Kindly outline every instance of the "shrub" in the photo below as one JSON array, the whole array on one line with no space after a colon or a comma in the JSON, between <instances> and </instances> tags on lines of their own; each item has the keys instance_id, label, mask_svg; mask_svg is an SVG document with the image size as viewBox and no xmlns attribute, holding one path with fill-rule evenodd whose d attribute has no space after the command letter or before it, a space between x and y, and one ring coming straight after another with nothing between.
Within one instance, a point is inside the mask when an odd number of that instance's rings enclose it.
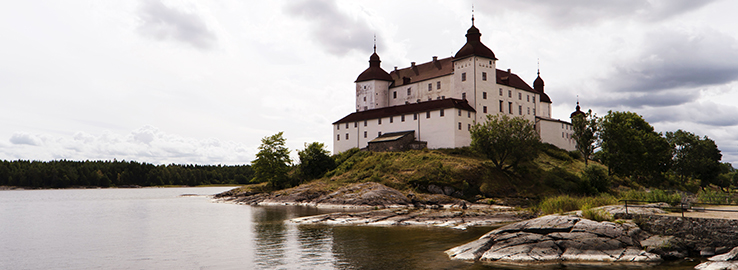
<instances>
[{"instance_id":1,"label":"shrub","mask_svg":"<svg viewBox=\"0 0 738 270\"><path fill-rule=\"evenodd\" d=\"M697 195L697 200L702 203L711 204L728 204L734 202L734 198L730 194L716 191L707 187L706 189L700 191Z\"/></svg>"},{"instance_id":2,"label":"shrub","mask_svg":"<svg viewBox=\"0 0 738 270\"><path fill-rule=\"evenodd\" d=\"M538 208L543 214L561 213L583 209L587 209L605 205L609 205L617 203L617 200L613 197L609 195L604 195L593 197L572 197L568 195L561 195L559 196L547 198L539 203Z\"/></svg>"},{"instance_id":3,"label":"shrub","mask_svg":"<svg viewBox=\"0 0 738 270\"><path fill-rule=\"evenodd\" d=\"M592 189L598 193L604 193L608 191L610 186L610 180L604 168L597 166L590 165L586 167L582 173L581 179L584 182Z\"/></svg>"},{"instance_id":4,"label":"shrub","mask_svg":"<svg viewBox=\"0 0 738 270\"><path fill-rule=\"evenodd\" d=\"M574 151L569 151L568 154L571 158L577 160L582 159L582 153L576 150L572 150Z\"/></svg>"},{"instance_id":5,"label":"shrub","mask_svg":"<svg viewBox=\"0 0 738 270\"><path fill-rule=\"evenodd\" d=\"M582 209L582 217L599 222L606 221L613 221L613 218L614 219L612 214L602 209L597 209L587 207Z\"/></svg>"},{"instance_id":6,"label":"shrub","mask_svg":"<svg viewBox=\"0 0 738 270\"><path fill-rule=\"evenodd\" d=\"M682 200L682 195L678 193L674 192L669 192L662 190L658 189L654 189L650 191L629 190L620 194L620 198L626 200L635 200L649 202L653 203L658 202L665 202L674 205L679 204Z\"/></svg>"}]
</instances>

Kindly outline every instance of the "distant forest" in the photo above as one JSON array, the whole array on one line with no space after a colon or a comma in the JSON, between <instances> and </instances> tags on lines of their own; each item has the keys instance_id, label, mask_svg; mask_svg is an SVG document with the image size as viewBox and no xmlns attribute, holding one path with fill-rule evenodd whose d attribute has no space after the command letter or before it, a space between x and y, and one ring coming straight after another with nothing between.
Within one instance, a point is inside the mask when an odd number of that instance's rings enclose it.
<instances>
[{"instance_id":1,"label":"distant forest","mask_svg":"<svg viewBox=\"0 0 738 270\"><path fill-rule=\"evenodd\" d=\"M219 165L156 165L131 161L71 161L63 160L46 162L42 161L19 161L0 161L0 186L11 186L29 188L55 188L86 187L90 186L101 187L159 186L170 185L184 185L189 186L219 184L247 184L253 177L253 171L250 165L225 166Z\"/></svg>"}]
</instances>

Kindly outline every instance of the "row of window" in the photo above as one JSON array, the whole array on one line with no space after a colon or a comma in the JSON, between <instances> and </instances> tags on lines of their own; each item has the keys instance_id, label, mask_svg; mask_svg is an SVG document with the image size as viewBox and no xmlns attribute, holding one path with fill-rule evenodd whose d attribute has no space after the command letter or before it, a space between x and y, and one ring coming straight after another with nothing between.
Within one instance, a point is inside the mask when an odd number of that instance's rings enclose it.
<instances>
[{"instance_id":1,"label":"row of window","mask_svg":"<svg viewBox=\"0 0 738 270\"><path fill-rule=\"evenodd\" d=\"M439 113L440 118L445 116L445 109L441 109ZM431 111L427 111L426 114L426 118L431 118ZM405 122L405 115L401 115L400 118L400 122ZM390 116L389 119L389 123L394 123L394 116ZM382 125L382 118L377 118L378 125ZM418 118L418 114L416 113L414 114L413 115L413 120L417 120ZM471 119L471 112L467 110L467 117ZM462 110L458 109L458 116L462 116ZM363 126L367 126L368 122L369 121L365 120L363 122ZM354 122L354 128L358 128L358 122ZM341 130L340 124L336 125L337 129L337 130ZM345 128L348 129L349 127L349 123L345 123ZM485 113L486 111L486 105L485 107Z\"/></svg>"},{"instance_id":2,"label":"row of window","mask_svg":"<svg viewBox=\"0 0 738 270\"><path fill-rule=\"evenodd\" d=\"M462 122L458 122L458 130L462 130ZM364 131L363 133L363 137L367 139L368 135L367 131ZM339 134L337 134L336 140L339 141L341 140L341 135ZM349 133L345 133L345 140L349 140ZM471 127L471 124L467 124L467 131L470 131ZM380 130L377 135L378 137L382 135L382 133Z\"/></svg>"},{"instance_id":3,"label":"row of window","mask_svg":"<svg viewBox=\"0 0 738 270\"><path fill-rule=\"evenodd\" d=\"M487 81L487 74L486 72L482 72L482 79L483 81ZM463 72L461 75L461 81L466 81L466 72ZM429 91L430 89L430 84L429 86Z\"/></svg>"}]
</instances>

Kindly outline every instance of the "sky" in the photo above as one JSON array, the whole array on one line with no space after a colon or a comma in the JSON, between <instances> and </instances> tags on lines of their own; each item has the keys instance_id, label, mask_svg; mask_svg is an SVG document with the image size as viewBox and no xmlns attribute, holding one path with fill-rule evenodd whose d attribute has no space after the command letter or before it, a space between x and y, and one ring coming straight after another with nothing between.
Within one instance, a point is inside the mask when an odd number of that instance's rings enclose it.
<instances>
[{"instance_id":1,"label":"sky","mask_svg":"<svg viewBox=\"0 0 738 270\"><path fill-rule=\"evenodd\" d=\"M282 131L293 156L309 142L322 142L332 150L332 123L355 110L355 79L368 65L376 34L377 52L386 71L453 55L464 45L466 30L471 26L472 6L476 26L482 32L482 41L497 55L497 69L510 69L532 85L539 67L553 105L553 117L567 121L578 100L583 108L603 117L609 111L635 111L660 132L683 130L715 140L723 155L723 161L738 165L738 45L738 29L735 17L738 1L646 0L592 1L585 0L403 1L373 1L297 0L281 1L170 1L160 0L104 1L89 0L45 1L0 1L0 160L131 160L156 164L248 164L254 159L262 138Z\"/></svg>"}]
</instances>

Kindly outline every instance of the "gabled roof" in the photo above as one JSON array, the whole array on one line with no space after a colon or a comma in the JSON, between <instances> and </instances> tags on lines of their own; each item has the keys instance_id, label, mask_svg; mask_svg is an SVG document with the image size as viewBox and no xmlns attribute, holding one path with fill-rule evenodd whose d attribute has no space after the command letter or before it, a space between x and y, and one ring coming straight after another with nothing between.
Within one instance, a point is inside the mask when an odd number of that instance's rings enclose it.
<instances>
[{"instance_id":1,"label":"gabled roof","mask_svg":"<svg viewBox=\"0 0 738 270\"><path fill-rule=\"evenodd\" d=\"M333 123L334 124L353 122L388 117L436 110L450 108L456 108L473 112L477 112L468 103L466 100L452 99L442 99L440 100L434 100L389 107L375 109L352 113Z\"/></svg>"},{"instance_id":2,"label":"gabled roof","mask_svg":"<svg viewBox=\"0 0 738 270\"><path fill-rule=\"evenodd\" d=\"M384 142L395 141L400 139L406 136L413 135L414 135L415 131L413 130L411 131L405 131L397 132L385 133L370 141L368 142L371 143L375 143Z\"/></svg>"},{"instance_id":3,"label":"gabled roof","mask_svg":"<svg viewBox=\"0 0 738 270\"><path fill-rule=\"evenodd\" d=\"M443 59L437 60L401 69L395 70L390 72L390 75L394 82L390 87L400 86L405 84L405 79L406 77L409 83L413 83L426 80L451 74L454 72L453 63L453 57L449 57Z\"/></svg>"}]
</instances>

